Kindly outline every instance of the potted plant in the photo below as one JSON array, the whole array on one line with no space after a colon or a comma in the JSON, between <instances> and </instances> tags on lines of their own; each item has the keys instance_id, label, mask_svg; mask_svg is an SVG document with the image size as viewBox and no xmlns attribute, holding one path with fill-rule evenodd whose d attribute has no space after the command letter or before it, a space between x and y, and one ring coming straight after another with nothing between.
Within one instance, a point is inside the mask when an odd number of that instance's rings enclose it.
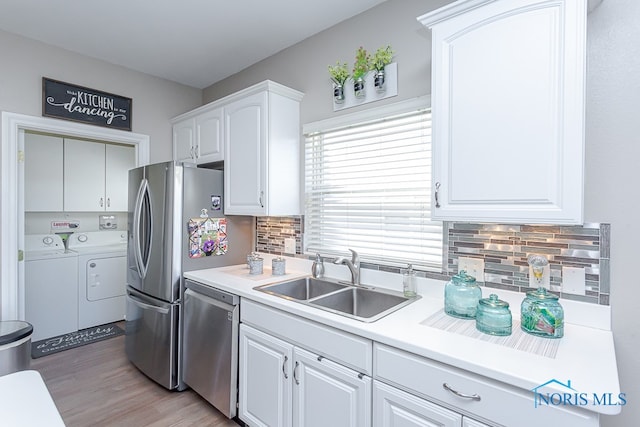
<instances>
[{"instance_id":1,"label":"potted plant","mask_svg":"<svg viewBox=\"0 0 640 427\"><path fill-rule=\"evenodd\" d=\"M340 63L338 60L334 66L330 65L328 67L329 74L331 79L333 83L334 91L334 100L336 103L340 103L344 102L344 85L346 81L349 77L349 73L347 63Z\"/></svg>"},{"instance_id":2,"label":"potted plant","mask_svg":"<svg viewBox=\"0 0 640 427\"><path fill-rule=\"evenodd\" d=\"M353 69L352 78L354 82L354 93L357 99L365 96L365 89L364 78L371 68L371 57L362 46L357 50Z\"/></svg>"},{"instance_id":3,"label":"potted plant","mask_svg":"<svg viewBox=\"0 0 640 427\"><path fill-rule=\"evenodd\" d=\"M390 45L385 46L387 47L379 47L373 55L371 62L371 69L375 71L374 80L374 86L378 92L383 92L385 89L385 67L392 62L393 55L394 53Z\"/></svg>"}]
</instances>

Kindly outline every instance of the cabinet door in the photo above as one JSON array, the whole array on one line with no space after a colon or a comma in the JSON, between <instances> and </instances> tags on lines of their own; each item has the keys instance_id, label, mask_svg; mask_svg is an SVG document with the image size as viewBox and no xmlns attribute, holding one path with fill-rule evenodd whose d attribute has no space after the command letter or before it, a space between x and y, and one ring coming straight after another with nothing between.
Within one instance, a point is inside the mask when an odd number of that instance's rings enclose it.
<instances>
[{"instance_id":1,"label":"cabinet door","mask_svg":"<svg viewBox=\"0 0 640 427\"><path fill-rule=\"evenodd\" d=\"M225 200L225 214L258 215L263 215L267 212L266 177L266 143L267 131L266 120L267 92L262 92L231 103L225 107L225 166L224 170Z\"/></svg>"},{"instance_id":2,"label":"cabinet door","mask_svg":"<svg viewBox=\"0 0 640 427\"><path fill-rule=\"evenodd\" d=\"M25 153L24 176L24 211L43 211L56 212L63 211L63 139L59 137L26 133L24 149Z\"/></svg>"},{"instance_id":3,"label":"cabinet door","mask_svg":"<svg viewBox=\"0 0 640 427\"><path fill-rule=\"evenodd\" d=\"M195 119L191 118L173 125L173 138L174 160L179 161L195 161L196 155L194 148L196 144L195 139Z\"/></svg>"},{"instance_id":4,"label":"cabinet door","mask_svg":"<svg viewBox=\"0 0 640 427\"><path fill-rule=\"evenodd\" d=\"M100 143L70 139L64 139L64 211L104 211L106 203L105 196L105 143Z\"/></svg>"},{"instance_id":5,"label":"cabinet door","mask_svg":"<svg viewBox=\"0 0 640 427\"><path fill-rule=\"evenodd\" d=\"M363 427L371 425L371 378L338 364L296 347L294 351L294 370L293 425L303 427L349 426L354 427L358 426Z\"/></svg>"},{"instance_id":6,"label":"cabinet door","mask_svg":"<svg viewBox=\"0 0 640 427\"><path fill-rule=\"evenodd\" d=\"M128 170L135 167L135 148L128 146L107 144L105 147L105 181L106 211L126 212L128 208Z\"/></svg>"},{"instance_id":7,"label":"cabinet door","mask_svg":"<svg viewBox=\"0 0 640 427\"><path fill-rule=\"evenodd\" d=\"M373 427L461 427L463 417L459 414L378 381L374 381L373 400L374 413L373 418Z\"/></svg>"},{"instance_id":8,"label":"cabinet door","mask_svg":"<svg viewBox=\"0 0 640 427\"><path fill-rule=\"evenodd\" d=\"M196 140L195 152L197 153L197 163L206 163L220 161L224 160L223 127L223 108L219 108L203 113L195 118Z\"/></svg>"},{"instance_id":9,"label":"cabinet door","mask_svg":"<svg viewBox=\"0 0 640 427\"><path fill-rule=\"evenodd\" d=\"M292 390L291 385L293 350L293 346L281 340L256 330L244 324L240 324L239 366L239 418L251 426L284 427L291 425L291 412Z\"/></svg>"},{"instance_id":10,"label":"cabinet door","mask_svg":"<svg viewBox=\"0 0 640 427\"><path fill-rule=\"evenodd\" d=\"M433 168L434 198L433 218L441 220L573 224L582 223L583 212L585 35L586 14L584 1L502 0L477 6L475 1L467 11L455 10L448 14L443 9L454 10L457 6L446 7L420 18L425 25L432 26L433 54L432 91L434 159Z\"/></svg>"}]
</instances>

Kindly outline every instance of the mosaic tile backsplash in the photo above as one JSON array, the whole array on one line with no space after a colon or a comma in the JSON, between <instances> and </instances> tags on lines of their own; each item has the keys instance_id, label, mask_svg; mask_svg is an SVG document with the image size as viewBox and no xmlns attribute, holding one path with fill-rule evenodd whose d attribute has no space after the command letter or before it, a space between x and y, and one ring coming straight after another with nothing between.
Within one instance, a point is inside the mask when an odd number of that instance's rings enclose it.
<instances>
[{"instance_id":1,"label":"mosaic tile backsplash","mask_svg":"<svg viewBox=\"0 0 640 427\"><path fill-rule=\"evenodd\" d=\"M550 281L552 290L563 298L601 305L609 305L610 283L609 273L610 259L610 224L585 224L581 226L490 224L447 222L445 226L444 249L445 266L443 272L417 271L417 276L445 280L458 272L458 261L460 257L482 258L485 263L484 282L479 282L482 286L521 292L531 291L529 285L527 255L534 254L545 256L549 261L551 273ZM303 217L258 217L256 223L256 251L274 254L284 254L284 238L296 238L296 254L302 256ZM586 295L575 295L562 292L562 266L585 268ZM399 273L401 268L362 262L362 268Z\"/></svg>"},{"instance_id":2,"label":"mosaic tile backsplash","mask_svg":"<svg viewBox=\"0 0 640 427\"><path fill-rule=\"evenodd\" d=\"M551 272L550 285L562 298L609 306L610 224L585 224L581 226L527 225L510 225L463 223L446 223L448 243L446 242L447 269L449 274L457 274L459 257L483 258L485 263L484 286L522 292L530 291L529 282L527 256L533 254L545 256L549 262ZM562 292L562 266L585 268L586 295L575 295Z\"/></svg>"},{"instance_id":3,"label":"mosaic tile backsplash","mask_svg":"<svg viewBox=\"0 0 640 427\"><path fill-rule=\"evenodd\" d=\"M256 250L260 252L280 255L284 254L284 238L296 238L296 254L300 254L302 246L302 221L301 217L256 217L256 233L257 239L256 246Z\"/></svg>"}]
</instances>

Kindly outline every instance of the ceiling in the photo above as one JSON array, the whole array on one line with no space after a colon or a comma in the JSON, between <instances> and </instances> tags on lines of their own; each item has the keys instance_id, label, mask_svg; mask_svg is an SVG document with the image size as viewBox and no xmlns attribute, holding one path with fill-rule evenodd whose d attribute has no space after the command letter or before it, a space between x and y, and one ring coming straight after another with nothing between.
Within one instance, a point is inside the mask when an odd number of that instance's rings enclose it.
<instances>
[{"instance_id":1,"label":"ceiling","mask_svg":"<svg viewBox=\"0 0 640 427\"><path fill-rule=\"evenodd\" d=\"M201 89L227 77L306 38L383 2L385 0L242 0L116 0L102 1L80 0L1 0L0 29L135 70Z\"/></svg>"}]
</instances>

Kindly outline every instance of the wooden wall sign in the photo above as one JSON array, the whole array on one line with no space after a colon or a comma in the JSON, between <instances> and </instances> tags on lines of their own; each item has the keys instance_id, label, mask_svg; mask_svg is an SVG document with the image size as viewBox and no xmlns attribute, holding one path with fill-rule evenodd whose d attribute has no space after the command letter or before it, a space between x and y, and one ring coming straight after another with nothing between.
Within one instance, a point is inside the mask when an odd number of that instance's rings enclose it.
<instances>
[{"instance_id":1,"label":"wooden wall sign","mask_svg":"<svg viewBox=\"0 0 640 427\"><path fill-rule=\"evenodd\" d=\"M43 97L42 116L51 117L80 122L117 129L131 131L132 99L112 94L43 77Z\"/></svg>"}]
</instances>

